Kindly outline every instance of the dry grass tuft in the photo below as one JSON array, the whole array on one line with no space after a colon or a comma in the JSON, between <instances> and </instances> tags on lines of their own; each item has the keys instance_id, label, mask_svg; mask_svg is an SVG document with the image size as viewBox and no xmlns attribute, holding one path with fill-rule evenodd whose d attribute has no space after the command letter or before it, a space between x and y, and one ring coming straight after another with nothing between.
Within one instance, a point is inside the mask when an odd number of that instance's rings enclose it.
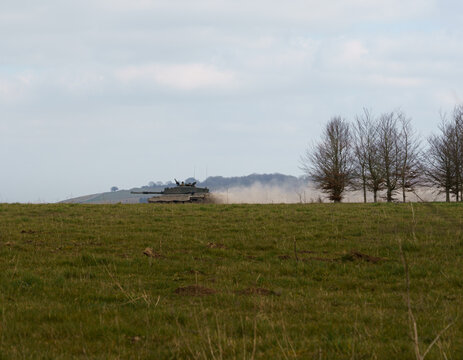
<instances>
[{"instance_id":1,"label":"dry grass tuft","mask_svg":"<svg viewBox=\"0 0 463 360\"><path fill-rule=\"evenodd\" d=\"M165 256L164 256L159 253L155 251L151 248L147 247L143 252L143 254L149 257L154 258L160 259L161 258L165 258Z\"/></svg>"}]
</instances>

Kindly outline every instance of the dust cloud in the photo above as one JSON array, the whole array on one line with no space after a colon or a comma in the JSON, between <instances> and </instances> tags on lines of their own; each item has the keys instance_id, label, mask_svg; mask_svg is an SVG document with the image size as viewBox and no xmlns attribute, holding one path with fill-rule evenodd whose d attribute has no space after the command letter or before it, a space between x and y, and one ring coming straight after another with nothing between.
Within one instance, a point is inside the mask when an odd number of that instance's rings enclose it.
<instances>
[{"instance_id":1,"label":"dust cloud","mask_svg":"<svg viewBox=\"0 0 463 360\"><path fill-rule=\"evenodd\" d=\"M305 203L330 202L325 194L312 185L302 186L298 188L272 185L267 185L257 182L249 186L231 187L227 189L216 190L212 193L214 202L224 204L254 204ZM427 188L421 188L413 192L406 192L406 201L416 202L427 201L445 201L445 197L436 193L434 190ZM347 191L342 202L351 203L359 203L363 202L363 195L362 191ZM373 195L367 192L367 202L373 202ZM383 193L378 193L378 202L384 202ZM402 201L402 196L401 192L397 192L396 197L397 201Z\"/></svg>"},{"instance_id":2,"label":"dust cloud","mask_svg":"<svg viewBox=\"0 0 463 360\"><path fill-rule=\"evenodd\" d=\"M266 185L256 182L250 186L242 187L232 187L213 192L215 202L229 204L240 203L258 204L281 203L301 203L317 201L317 197L321 194L317 191L309 187L296 189L282 186Z\"/></svg>"}]
</instances>

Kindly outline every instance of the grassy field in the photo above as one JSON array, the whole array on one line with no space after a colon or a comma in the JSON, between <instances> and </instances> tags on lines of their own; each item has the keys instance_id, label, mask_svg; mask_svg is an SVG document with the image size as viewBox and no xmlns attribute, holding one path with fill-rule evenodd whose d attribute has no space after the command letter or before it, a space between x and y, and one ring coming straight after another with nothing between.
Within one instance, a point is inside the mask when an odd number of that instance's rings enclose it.
<instances>
[{"instance_id":1,"label":"grassy field","mask_svg":"<svg viewBox=\"0 0 463 360\"><path fill-rule=\"evenodd\" d=\"M36 205L2 204L0 208L0 359L87 359L176 359L180 358L239 359L416 359L407 299L417 324L418 344L422 356L441 330L446 329L426 355L426 359L463 359L463 204L366 204L248 205L70 205L66 204ZM407 273L410 279L408 297L406 283Z\"/></svg>"}]
</instances>

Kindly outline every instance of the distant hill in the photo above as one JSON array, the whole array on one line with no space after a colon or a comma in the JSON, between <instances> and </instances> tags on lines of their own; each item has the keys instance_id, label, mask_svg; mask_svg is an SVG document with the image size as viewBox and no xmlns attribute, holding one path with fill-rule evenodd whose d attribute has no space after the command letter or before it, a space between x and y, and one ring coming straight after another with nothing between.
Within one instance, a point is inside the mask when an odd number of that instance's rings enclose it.
<instances>
[{"instance_id":1,"label":"distant hill","mask_svg":"<svg viewBox=\"0 0 463 360\"><path fill-rule=\"evenodd\" d=\"M233 187L249 187L256 183L268 186L275 186L287 188L298 188L307 183L307 181L303 178L276 173L274 174L252 174L247 176L237 177L225 177L219 176L209 177L203 182L198 183L198 186L206 186L212 190L222 190ZM194 180L195 179L188 179L187 181Z\"/></svg>"},{"instance_id":2,"label":"distant hill","mask_svg":"<svg viewBox=\"0 0 463 360\"><path fill-rule=\"evenodd\" d=\"M222 192L232 188L248 188L257 184L265 187L280 188L285 191L297 191L307 185L306 178L276 173L274 174L255 174L239 177L232 177L212 176L201 182L193 178L184 179L185 182L197 182L196 186L201 187L208 187L213 192ZM114 203L145 203L151 195L131 194L131 191L161 191L166 187L176 186L174 182L169 182L165 183L152 181L149 184L136 188L111 192L107 192L78 197L61 201L63 203L97 204Z\"/></svg>"}]
</instances>

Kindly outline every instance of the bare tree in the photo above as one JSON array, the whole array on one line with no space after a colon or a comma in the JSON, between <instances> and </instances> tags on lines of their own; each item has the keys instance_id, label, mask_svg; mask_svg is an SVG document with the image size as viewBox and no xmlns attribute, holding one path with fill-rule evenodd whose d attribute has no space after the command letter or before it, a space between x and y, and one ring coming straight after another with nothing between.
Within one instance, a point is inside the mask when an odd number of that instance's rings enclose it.
<instances>
[{"instance_id":1,"label":"bare tree","mask_svg":"<svg viewBox=\"0 0 463 360\"><path fill-rule=\"evenodd\" d=\"M440 134L431 136L428 140L429 148L427 152L427 161L426 174L429 185L434 186L441 192L445 192L446 196L446 201L450 201L451 194L454 196L456 201L463 201L463 105L459 105L454 108L452 119L448 121L445 114L441 115Z\"/></svg>"},{"instance_id":2,"label":"bare tree","mask_svg":"<svg viewBox=\"0 0 463 360\"><path fill-rule=\"evenodd\" d=\"M400 112L392 112L390 113L385 113L380 116L378 124L379 144L379 152L383 169L384 181L386 192L386 198L387 202L391 202L395 200L395 196L399 183L401 166L400 135L397 127L398 119L402 116Z\"/></svg>"},{"instance_id":3,"label":"bare tree","mask_svg":"<svg viewBox=\"0 0 463 360\"><path fill-rule=\"evenodd\" d=\"M416 137L416 135L411 125L411 120L402 113L399 113L398 117L401 127L399 135L400 167L399 185L402 190L403 203L406 201L406 192L415 190L413 189L422 182L422 165L420 156L421 152L420 147L420 142Z\"/></svg>"},{"instance_id":4,"label":"bare tree","mask_svg":"<svg viewBox=\"0 0 463 360\"><path fill-rule=\"evenodd\" d=\"M363 110L364 112L362 116L357 116L356 121L354 125L354 131L353 135L354 139L354 155L355 153L354 162L354 187L362 190L363 194L364 203L368 202L367 201L367 175L368 153L367 143L368 141L367 122L370 117L369 111L364 108Z\"/></svg>"},{"instance_id":5,"label":"bare tree","mask_svg":"<svg viewBox=\"0 0 463 360\"><path fill-rule=\"evenodd\" d=\"M453 139L454 127L446 121L445 116L441 116L441 123L439 127L441 133L438 135L433 135L428 138L428 148L426 152L426 175L428 184L437 188L440 193L444 192L446 195L446 202L450 202L450 195L454 186L455 172L455 168L453 164L454 157L453 154Z\"/></svg>"},{"instance_id":6,"label":"bare tree","mask_svg":"<svg viewBox=\"0 0 463 360\"><path fill-rule=\"evenodd\" d=\"M366 142L367 150L367 186L369 190L373 192L373 199L376 204L378 197L378 192L384 189L384 176L382 163L381 159L379 135L378 126L377 122L370 119L367 124L367 144Z\"/></svg>"},{"instance_id":7,"label":"bare tree","mask_svg":"<svg viewBox=\"0 0 463 360\"><path fill-rule=\"evenodd\" d=\"M301 157L301 168L316 184L319 189L328 194L329 199L335 202L341 202L345 190L351 184L353 176L353 171L351 141L352 140L348 123L340 117L333 117L328 123L323 133L322 141L312 149L308 149L303 157Z\"/></svg>"},{"instance_id":8,"label":"bare tree","mask_svg":"<svg viewBox=\"0 0 463 360\"><path fill-rule=\"evenodd\" d=\"M463 201L463 105L459 105L454 108L452 128L453 128L452 137L452 160L454 168L454 179L452 188L452 192L455 196L457 202L459 201Z\"/></svg>"},{"instance_id":9,"label":"bare tree","mask_svg":"<svg viewBox=\"0 0 463 360\"><path fill-rule=\"evenodd\" d=\"M373 201L377 203L378 192L382 190L384 181L383 170L380 154L379 140L378 123L373 117L370 111L364 109L362 116L357 116L354 128L355 140L355 152L357 167L356 177L360 179L361 187L363 191L364 202L366 202L366 190L373 192Z\"/></svg>"}]
</instances>

